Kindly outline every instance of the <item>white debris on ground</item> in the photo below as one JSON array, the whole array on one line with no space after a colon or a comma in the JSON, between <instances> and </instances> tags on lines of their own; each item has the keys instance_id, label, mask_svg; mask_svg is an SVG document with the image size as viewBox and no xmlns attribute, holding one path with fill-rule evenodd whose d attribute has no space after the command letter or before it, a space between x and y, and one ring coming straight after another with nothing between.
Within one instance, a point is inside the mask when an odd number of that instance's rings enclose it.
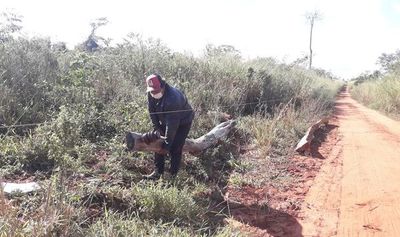
<instances>
[{"instance_id":1,"label":"white debris on ground","mask_svg":"<svg viewBox=\"0 0 400 237\"><path fill-rule=\"evenodd\" d=\"M4 193L9 194L11 194L15 192L25 193L29 193L37 191L41 189L41 187L36 182L22 183L10 183L2 182L1 185L2 188Z\"/></svg>"}]
</instances>

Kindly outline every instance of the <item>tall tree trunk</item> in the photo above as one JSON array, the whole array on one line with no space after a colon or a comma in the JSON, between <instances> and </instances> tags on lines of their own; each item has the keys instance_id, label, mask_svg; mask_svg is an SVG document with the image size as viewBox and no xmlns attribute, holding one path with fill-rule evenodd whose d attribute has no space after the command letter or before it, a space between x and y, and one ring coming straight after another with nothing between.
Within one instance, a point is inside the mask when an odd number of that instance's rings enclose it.
<instances>
[{"instance_id":1,"label":"tall tree trunk","mask_svg":"<svg viewBox=\"0 0 400 237\"><path fill-rule=\"evenodd\" d=\"M314 23L314 19L315 18L311 19L310 33L309 46L309 52L310 50L309 57L309 69L313 68L312 67L312 55L313 57L312 52L312 39L313 27Z\"/></svg>"}]
</instances>

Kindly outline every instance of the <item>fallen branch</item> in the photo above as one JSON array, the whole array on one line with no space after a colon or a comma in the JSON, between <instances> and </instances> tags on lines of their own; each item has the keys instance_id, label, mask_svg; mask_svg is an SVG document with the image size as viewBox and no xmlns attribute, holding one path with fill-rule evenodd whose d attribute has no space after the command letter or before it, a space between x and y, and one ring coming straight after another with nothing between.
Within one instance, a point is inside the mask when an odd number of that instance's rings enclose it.
<instances>
[{"instance_id":1,"label":"fallen branch","mask_svg":"<svg viewBox=\"0 0 400 237\"><path fill-rule=\"evenodd\" d=\"M220 141L225 138L235 125L237 121L233 120L229 120L220 124L215 127L208 133L196 139L186 139L183 149L183 152L187 152L193 155L197 155L201 153L210 147L216 145ZM164 138L162 137L148 144L145 143L142 138L143 134L134 132L127 132L126 137L126 144L129 151L140 151L151 152L162 153L161 145Z\"/></svg>"}]
</instances>

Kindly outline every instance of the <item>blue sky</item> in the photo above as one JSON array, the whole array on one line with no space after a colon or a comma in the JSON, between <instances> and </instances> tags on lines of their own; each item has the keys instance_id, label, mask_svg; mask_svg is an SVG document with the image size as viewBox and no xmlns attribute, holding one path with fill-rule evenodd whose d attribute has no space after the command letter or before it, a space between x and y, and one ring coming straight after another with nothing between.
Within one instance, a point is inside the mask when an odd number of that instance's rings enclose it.
<instances>
[{"instance_id":1,"label":"blue sky","mask_svg":"<svg viewBox=\"0 0 400 237\"><path fill-rule=\"evenodd\" d=\"M383 0L381 3L382 8L381 8L383 16L385 16L386 19L388 24L393 26L394 27L400 27L400 1L398 0Z\"/></svg>"},{"instance_id":2,"label":"blue sky","mask_svg":"<svg viewBox=\"0 0 400 237\"><path fill-rule=\"evenodd\" d=\"M190 52L196 55L200 55L207 43L232 45L241 51L244 58L265 57L273 57L288 63L308 53L308 38L309 28L303 15L308 11L319 10L324 18L315 24L314 35L314 65L326 69L343 78L352 78L365 71L377 69L376 60L381 53L390 53L400 48L400 0L273 0L204 0L200 1L188 0L125 0L104 1L82 0L0 0L0 9L11 9L24 16L24 30L28 36L38 35L48 37L56 41L66 41L70 47L85 40L90 30L89 22L99 17L107 17L110 23L99 32L102 36L111 38L118 43L130 32L139 33L146 37L159 38L173 50Z\"/></svg>"}]
</instances>

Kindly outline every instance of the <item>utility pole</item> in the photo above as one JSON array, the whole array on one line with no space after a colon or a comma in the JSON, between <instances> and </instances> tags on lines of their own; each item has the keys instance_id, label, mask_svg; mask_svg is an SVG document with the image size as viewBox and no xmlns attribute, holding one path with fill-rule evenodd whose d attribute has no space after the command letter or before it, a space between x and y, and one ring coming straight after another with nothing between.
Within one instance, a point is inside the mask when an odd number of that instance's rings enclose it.
<instances>
[{"instance_id":1,"label":"utility pole","mask_svg":"<svg viewBox=\"0 0 400 237\"><path fill-rule=\"evenodd\" d=\"M310 30L309 47L309 67L307 68L311 69L312 67L312 58L313 54L312 47L312 42L313 30L314 24L316 20L320 20L321 18L321 16L319 12L317 11L313 11L315 12L307 13L306 12L306 16L305 14L306 19L310 25Z\"/></svg>"}]
</instances>

